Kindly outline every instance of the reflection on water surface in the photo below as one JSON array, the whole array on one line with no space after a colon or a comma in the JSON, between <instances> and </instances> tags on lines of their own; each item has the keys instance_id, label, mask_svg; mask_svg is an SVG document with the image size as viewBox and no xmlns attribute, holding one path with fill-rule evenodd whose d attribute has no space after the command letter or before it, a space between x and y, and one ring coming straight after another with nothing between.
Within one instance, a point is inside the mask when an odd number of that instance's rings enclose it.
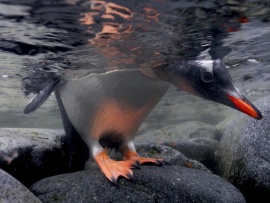
<instances>
[{"instance_id":1,"label":"reflection on water surface","mask_svg":"<svg viewBox=\"0 0 270 203\"><path fill-rule=\"evenodd\" d=\"M31 1L0 0L0 70L0 109L1 113L0 119L1 127L29 127L62 128L59 111L54 97L50 97L38 111L29 115L23 115L23 109L31 97L50 81L60 76L65 78L80 77L86 74L117 69L151 68L164 63L171 58L176 57L184 60L191 59L210 59L222 58L227 65L238 87L252 100L270 94L270 28L269 24L270 16L270 5L264 1L216 1L212 0L204 1L190 1L156 0L142 1L132 0L126 1L122 0L102 1L95 0L89 1L64 0L52 1ZM216 124L234 111L226 107L196 98L179 91L175 88L171 88L159 105L151 114L142 127L144 129L157 128L187 120L201 120L208 123Z\"/></svg>"}]
</instances>

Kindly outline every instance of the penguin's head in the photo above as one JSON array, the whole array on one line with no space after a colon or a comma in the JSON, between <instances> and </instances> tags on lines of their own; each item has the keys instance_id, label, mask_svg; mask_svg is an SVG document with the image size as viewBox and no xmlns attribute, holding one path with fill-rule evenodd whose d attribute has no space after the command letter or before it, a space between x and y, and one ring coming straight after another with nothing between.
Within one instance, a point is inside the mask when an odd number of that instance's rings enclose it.
<instances>
[{"instance_id":1,"label":"penguin's head","mask_svg":"<svg viewBox=\"0 0 270 203\"><path fill-rule=\"evenodd\" d=\"M254 118L258 119L262 119L262 115L260 111L236 88L233 82L228 70L225 65L221 60L214 60L202 61L198 60L188 61L172 60L165 66L157 67L155 72L159 78L167 81L187 92L205 99L220 103L240 111Z\"/></svg>"}]
</instances>

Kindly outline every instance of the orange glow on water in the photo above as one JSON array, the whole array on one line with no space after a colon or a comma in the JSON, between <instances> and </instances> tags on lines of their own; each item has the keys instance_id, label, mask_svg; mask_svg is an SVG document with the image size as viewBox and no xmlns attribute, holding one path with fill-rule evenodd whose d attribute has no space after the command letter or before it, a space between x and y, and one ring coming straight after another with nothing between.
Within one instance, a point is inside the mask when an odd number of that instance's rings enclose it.
<instances>
[{"instance_id":1,"label":"orange glow on water","mask_svg":"<svg viewBox=\"0 0 270 203\"><path fill-rule=\"evenodd\" d=\"M94 18L94 16L100 14L97 12L87 12L89 13L85 13L83 18L81 19L80 20L81 23L85 25L91 25L95 23Z\"/></svg>"},{"instance_id":2,"label":"orange glow on water","mask_svg":"<svg viewBox=\"0 0 270 203\"><path fill-rule=\"evenodd\" d=\"M102 32L101 30L100 35L102 33L115 34L119 33L117 28L117 24L115 27L113 24L104 24L103 27Z\"/></svg>"},{"instance_id":3,"label":"orange glow on water","mask_svg":"<svg viewBox=\"0 0 270 203\"><path fill-rule=\"evenodd\" d=\"M153 19L157 22L158 22L158 18L160 14L159 12L154 9L148 6L144 7L143 9L145 12L147 18L152 19Z\"/></svg>"},{"instance_id":4,"label":"orange glow on water","mask_svg":"<svg viewBox=\"0 0 270 203\"><path fill-rule=\"evenodd\" d=\"M93 10L97 10L103 12L105 14L113 16L112 15L114 14L119 16L123 18L124 19L128 20L128 19L132 18L132 14L133 14L128 8L118 5L114 3L104 1L96 0L92 0L91 3L91 9Z\"/></svg>"},{"instance_id":5,"label":"orange glow on water","mask_svg":"<svg viewBox=\"0 0 270 203\"><path fill-rule=\"evenodd\" d=\"M109 2L108 4L106 1L106 9L105 13L108 14L114 14L118 15L127 20L131 18L132 18L133 14L128 8L112 3ZM121 10L122 10L122 12L118 11Z\"/></svg>"},{"instance_id":6,"label":"orange glow on water","mask_svg":"<svg viewBox=\"0 0 270 203\"><path fill-rule=\"evenodd\" d=\"M102 57L107 64L108 70L114 70L118 68L129 66L141 68L147 68L152 67L162 62L163 61L155 60L160 54L157 50L147 49L143 46L143 42L139 41L139 45L133 42L138 39L131 35L138 30L142 31L143 30L147 33L149 30L149 23L155 23L159 21L160 13L149 5L148 4L134 11L122 5L117 5L116 3L108 2L101 0L91 0L90 5L89 12L83 13L80 22L88 27L88 32L95 35L89 39L89 44L94 53ZM152 57L152 61L148 59Z\"/></svg>"},{"instance_id":7,"label":"orange glow on water","mask_svg":"<svg viewBox=\"0 0 270 203\"><path fill-rule=\"evenodd\" d=\"M100 17L103 19L109 19L114 20L115 19L113 15L109 14L104 14Z\"/></svg>"}]
</instances>

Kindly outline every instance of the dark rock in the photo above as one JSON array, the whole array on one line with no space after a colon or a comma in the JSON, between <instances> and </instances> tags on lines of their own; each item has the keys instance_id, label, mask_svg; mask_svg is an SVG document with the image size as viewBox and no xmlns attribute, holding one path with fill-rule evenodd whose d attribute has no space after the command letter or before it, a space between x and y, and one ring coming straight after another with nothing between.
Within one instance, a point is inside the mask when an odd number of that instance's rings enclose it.
<instances>
[{"instance_id":1,"label":"dark rock","mask_svg":"<svg viewBox=\"0 0 270 203\"><path fill-rule=\"evenodd\" d=\"M261 111L264 117L263 120L256 120L246 116L242 116L234 120L232 124L228 126L222 139L220 144L221 148L220 172L221 175L238 187L245 196L248 202L270 202L270 129L269 121L270 119L270 96L256 101L255 104Z\"/></svg>"},{"instance_id":2,"label":"dark rock","mask_svg":"<svg viewBox=\"0 0 270 203\"><path fill-rule=\"evenodd\" d=\"M187 157L192 160L196 160L196 161L200 162L208 168L213 172L216 172L217 168L217 158L216 154L219 150L219 142L216 140L210 138L204 137L200 138L194 138L186 140L181 142L171 143L167 143L165 144L180 152Z\"/></svg>"},{"instance_id":3,"label":"dark rock","mask_svg":"<svg viewBox=\"0 0 270 203\"><path fill-rule=\"evenodd\" d=\"M207 167L206 167L201 163L193 159L189 158L179 151L176 150L171 147L162 144L162 145L152 143L148 143L146 144L139 144L135 145L137 151L139 155L143 157L160 158L164 159L166 162L172 165L175 165L188 167L202 170L209 171Z\"/></svg>"},{"instance_id":4,"label":"dark rock","mask_svg":"<svg viewBox=\"0 0 270 203\"><path fill-rule=\"evenodd\" d=\"M24 203L28 202L35 203L41 203L41 201L31 192L24 186L18 181L14 178L4 171L0 169L0 202L3 203Z\"/></svg>"},{"instance_id":5,"label":"dark rock","mask_svg":"<svg viewBox=\"0 0 270 203\"><path fill-rule=\"evenodd\" d=\"M90 170L67 174L60 175L44 179L34 184L31 188L32 192L38 196L44 203L62 203L85 202L158 202L205 203L215 203L235 203L246 202L241 193L232 185L223 179L209 172L177 166L166 166L162 167L148 166L142 166L141 170L134 170L134 182L123 179L119 179L118 186L115 186L107 180L97 167L94 167Z\"/></svg>"},{"instance_id":6,"label":"dark rock","mask_svg":"<svg viewBox=\"0 0 270 203\"><path fill-rule=\"evenodd\" d=\"M25 185L29 186L36 181L48 176L59 174L67 172L68 160L63 150L63 139L64 141L63 131L58 130L38 129L0 129L0 168L1 168L9 173Z\"/></svg>"},{"instance_id":7,"label":"dark rock","mask_svg":"<svg viewBox=\"0 0 270 203\"><path fill-rule=\"evenodd\" d=\"M76 169L70 169L69 166L70 161L68 156L69 154L70 148L66 149L66 136L63 135L63 131L42 129L0 129L0 143L1 147L0 152L0 167L11 174L25 185L28 186L41 179L49 176L80 170L82 170L85 164L86 159L79 159L83 156L80 154L75 154L73 158L78 160ZM204 170L208 170L204 165L195 160L196 157L193 152L192 160L178 151L171 148L169 144L166 146L159 143L152 143L144 141L140 144L136 144L137 151L142 156L160 158L164 158L167 162L171 164L191 167ZM196 151L196 146L194 147L188 145L185 151L191 150ZM200 147L200 159L196 159L201 161L201 152L203 151ZM84 148L77 143L76 146L79 148ZM180 145L184 148L179 142L175 142ZM184 142L189 144L189 141Z\"/></svg>"},{"instance_id":8,"label":"dark rock","mask_svg":"<svg viewBox=\"0 0 270 203\"><path fill-rule=\"evenodd\" d=\"M192 164L192 166L198 166L201 170L202 168L207 169L201 164L203 164L212 171L216 172L217 165L216 158L216 153L218 150L219 143L216 141L220 139L220 134L216 127L211 125L196 121L191 121L178 124L179 125L168 126L162 129L140 135L135 138L135 143L154 143L157 145L165 145L177 150L177 151L181 152L184 156L193 161L189 162L191 163L195 160L197 161L196 164Z\"/></svg>"}]
</instances>

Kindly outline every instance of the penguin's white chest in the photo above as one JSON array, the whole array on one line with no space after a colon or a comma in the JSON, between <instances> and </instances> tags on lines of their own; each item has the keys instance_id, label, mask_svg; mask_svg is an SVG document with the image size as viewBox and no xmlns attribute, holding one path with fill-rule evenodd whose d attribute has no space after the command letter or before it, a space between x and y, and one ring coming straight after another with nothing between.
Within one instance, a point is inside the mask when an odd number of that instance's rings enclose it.
<instances>
[{"instance_id":1,"label":"penguin's white chest","mask_svg":"<svg viewBox=\"0 0 270 203\"><path fill-rule=\"evenodd\" d=\"M58 89L65 109L69 119L84 141L88 144L92 140L98 140L106 136L114 135L115 137L123 142L127 142L132 138L143 121L153 108L167 91L169 84L158 79L149 78L138 70L132 70L130 71L118 71L102 74L94 74L78 79L67 81L60 85Z\"/></svg>"}]
</instances>

